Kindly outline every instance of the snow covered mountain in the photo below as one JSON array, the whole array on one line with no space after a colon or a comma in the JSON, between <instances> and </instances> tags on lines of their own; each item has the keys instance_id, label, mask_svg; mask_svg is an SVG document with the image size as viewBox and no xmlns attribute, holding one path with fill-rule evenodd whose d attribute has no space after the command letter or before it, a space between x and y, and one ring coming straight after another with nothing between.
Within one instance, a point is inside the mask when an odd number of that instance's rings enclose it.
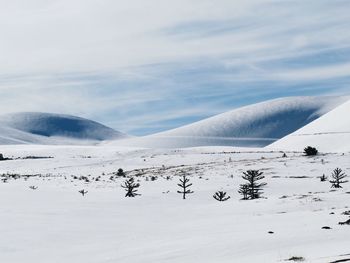
<instances>
[{"instance_id":1,"label":"snow covered mountain","mask_svg":"<svg viewBox=\"0 0 350 263\"><path fill-rule=\"evenodd\" d=\"M350 100L343 104L302 128L291 134L272 144L268 148L272 149L293 150L302 151L304 147L309 145L315 147L323 152L350 152Z\"/></svg>"},{"instance_id":2,"label":"snow covered mountain","mask_svg":"<svg viewBox=\"0 0 350 263\"><path fill-rule=\"evenodd\" d=\"M260 147L268 145L306 125L344 102L347 99L343 97L289 97L266 101L236 109L201 121L172 130L148 136L117 142L119 144L134 146L151 147L186 147L218 145L232 146L253 147Z\"/></svg>"},{"instance_id":3,"label":"snow covered mountain","mask_svg":"<svg viewBox=\"0 0 350 263\"><path fill-rule=\"evenodd\" d=\"M0 144L87 144L94 143L105 140L119 139L127 137L127 135L114 130L99 123L86 119L69 115L31 112L24 112L22 113L16 113L0 116Z\"/></svg>"}]
</instances>

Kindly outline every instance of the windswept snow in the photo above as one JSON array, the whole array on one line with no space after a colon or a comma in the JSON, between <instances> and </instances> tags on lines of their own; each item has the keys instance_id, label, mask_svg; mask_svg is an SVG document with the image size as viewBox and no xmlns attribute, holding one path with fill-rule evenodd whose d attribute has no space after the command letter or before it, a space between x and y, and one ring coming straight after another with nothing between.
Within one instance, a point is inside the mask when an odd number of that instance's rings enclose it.
<instances>
[{"instance_id":1,"label":"windswept snow","mask_svg":"<svg viewBox=\"0 0 350 263\"><path fill-rule=\"evenodd\" d=\"M313 146L323 152L339 152L350 151L350 100L343 104L302 128L271 145L267 148L273 149L290 150L301 150L308 145Z\"/></svg>"},{"instance_id":2,"label":"windswept snow","mask_svg":"<svg viewBox=\"0 0 350 263\"><path fill-rule=\"evenodd\" d=\"M229 147L209 147L178 149L137 149L101 146L75 146L3 145L2 154L15 159L0 162L0 262L11 263L116 263L153 263L157 262L178 263L230 263L234 262L245 263L257 262L264 263L293 262L286 260L293 257L304 257L306 262L319 263L334 262L338 260L350 260L350 226L337 224L350 218L342 213L349 210L350 183L343 184L345 188L334 190L329 182L320 182L319 175L329 176L334 168L339 167L350 175L349 153L306 157L299 153L287 153L287 157L283 157L281 152L265 151L261 149L240 149ZM242 181L242 172L250 169L259 169L264 172L266 185L262 199L243 201L237 191ZM133 198L124 198L125 192L120 186L126 178L114 176L118 168L122 168L141 185L139 189L140 196ZM183 172L187 173L194 192L185 200L177 193L179 178ZM217 191L226 191L231 198L225 202L218 202L211 197ZM53 158L31 159L25 156L50 156ZM83 197L78 191L84 189L89 192ZM38 187L35 191L30 186ZM331 229L321 229L326 226Z\"/></svg>"},{"instance_id":3,"label":"windswept snow","mask_svg":"<svg viewBox=\"0 0 350 263\"><path fill-rule=\"evenodd\" d=\"M288 97L267 101L233 110L198 122L172 130L144 137L130 139L117 142L116 145L125 145L149 147L186 147L218 145L227 146L260 147L268 145L306 125L331 110L345 101L345 97Z\"/></svg>"},{"instance_id":4,"label":"windswept snow","mask_svg":"<svg viewBox=\"0 0 350 263\"><path fill-rule=\"evenodd\" d=\"M3 144L83 144L96 143L104 140L119 139L127 137L126 135L96 122L82 118L68 115L45 113L27 112L22 113L16 113L4 115L0 117L0 143Z\"/></svg>"}]
</instances>

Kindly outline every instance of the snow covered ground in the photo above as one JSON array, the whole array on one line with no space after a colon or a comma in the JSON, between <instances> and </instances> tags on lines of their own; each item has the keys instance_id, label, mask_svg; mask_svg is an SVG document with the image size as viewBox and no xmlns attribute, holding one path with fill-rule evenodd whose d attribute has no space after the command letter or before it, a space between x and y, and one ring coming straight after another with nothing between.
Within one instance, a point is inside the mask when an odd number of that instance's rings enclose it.
<instances>
[{"instance_id":1,"label":"snow covered ground","mask_svg":"<svg viewBox=\"0 0 350 263\"><path fill-rule=\"evenodd\" d=\"M343 189L333 190L329 182L320 182L319 175L329 176L334 168L340 167L350 176L350 153L323 153L315 157L305 157L299 152L286 152L287 157L282 157L282 152L263 149L250 149L226 147L209 147L178 149L146 149L103 145L97 146L61 146L19 145L0 147L3 155L14 159L0 162L0 221L0 262L13 263L68 263L163 262L269 262L294 262L287 260L293 257L303 257L306 262L342 262L337 260L350 260L350 226L337 224L350 218L341 214L350 209L350 183L345 183ZM237 192L241 179L242 172L249 169L261 169L266 177L267 186L262 199L243 201ZM124 190L119 186L126 178L117 178L114 174L118 168L123 168L129 176L133 175L140 184L140 196L133 198L124 198ZM184 201L176 191L179 177L182 172L188 173L195 192ZM218 190L225 190L232 198L225 202L218 202L211 197ZM84 197L77 192L82 189L89 191ZM35 191L30 186L38 187ZM332 229L321 229L326 226Z\"/></svg>"}]
</instances>

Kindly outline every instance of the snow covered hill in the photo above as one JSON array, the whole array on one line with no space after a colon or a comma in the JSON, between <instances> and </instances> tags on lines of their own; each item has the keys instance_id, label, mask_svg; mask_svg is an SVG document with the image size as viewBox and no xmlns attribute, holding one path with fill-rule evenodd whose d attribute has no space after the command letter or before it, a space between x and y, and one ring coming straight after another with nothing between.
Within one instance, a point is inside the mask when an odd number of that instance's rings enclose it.
<instances>
[{"instance_id":1,"label":"snow covered hill","mask_svg":"<svg viewBox=\"0 0 350 263\"><path fill-rule=\"evenodd\" d=\"M140 137L131 137L96 122L82 118L68 115L32 112L8 114L0 117L0 144L93 144L103 141L111 141L110 145L158 148L173 148L206 146L264 147L314 121L323 115L337 107L349 99L348 97L287 97L263 102L243 107L182 127L148 136ZM338 132L338 124L334 124L331 133ZM318 130L310 133L327 133ZM332 135L327 134L322 138L327 138Z\"/></svg>"},{"instance_id":2,"label":"snow covered hill","mask_svg":"<svg viewBox=\"0 0 350 263\"><path fill-rule=\"evenodd\" d=\"M16 113L4 115L0 117L0 144L87 144L94 143L105 140L118 139L127 137L126 135L96 122L82 118L68 115L45 113L27 112L22 113Z\"/></svg>"},{"instance_id":3,"label":"snow covered hill","mask_svg":"<svg viewBox=\"0 0 350 263\"><path fill-rule=\"evenodd\" d=\"M293 150L297 150L302 151L304 147L308 145L313 146L324 152L335 152L350 151L350 100L343 104L304 127L274 143L268 147L272 149Z\"/></svg>"},{"instance_id":4,"label":"snow covered hill","mask_svg":"<svg viewBox=\"0 0 350 263\"><path fill-rule=\"evenodd\" d=\"M263 102L243 107L176 129L140 138L134 138L117 142L118 145L138 146L147 147L182 147L209 146L211 145L220 146L260 147L268 145L306 125L344 102L347 99L343 97L287 97Z\"/></svg>"}]
</instances>

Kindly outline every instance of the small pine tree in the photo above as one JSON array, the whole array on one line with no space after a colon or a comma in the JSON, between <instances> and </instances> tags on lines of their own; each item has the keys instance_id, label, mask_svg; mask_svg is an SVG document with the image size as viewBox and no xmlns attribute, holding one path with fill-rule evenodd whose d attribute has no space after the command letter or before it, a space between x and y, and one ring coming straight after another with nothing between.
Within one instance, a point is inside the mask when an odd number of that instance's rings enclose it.
<instances>
[{"instance_id":1,"label":"small pine tree","mask_svg":"<svg viewBox=\"0 0 350 263\"><path fill-rule=\"evenodd\" d=\"M259 183L257 182L265 178L262 174L264 173L257 170L249 170L245 172L242 173L245 174L241 177L245 180L249 182L248 183L244 184L248 186L248 199L256 199L261 197L262 192L262 188L268 184L264 183Z\"/></svg>"},{"instance_id":2,"label":"small pine tree","mask_svg":"<svg viewBox=\"0 0 350 263\"><path fill-rule=\"evenodd\" d=\"M82 196L86 196L84 195L88 193L89 192L83 189L78 191L81 195L82 193Z\"/></svg>"},{"instance_id":3,"label":"small pine tree","mask_svg":"<svg viewBox=\"0 0 350 263\"><path fill-rule=\"evenodd\" d=\"M125 172L124 173L123 169L119 168L117 174L118 177L126 177Z\"/></svg>"},{"instance_id":4,"label":"small pine tree","mask_svg":"<svg viewBox=\"0 0 350 263\"><path fill-rule=\"evenodd\" d=\"M320 181L323 182L327 180L327 175L326 177L324 173L320 178Z\"/></svg>"},{"instance_id":5,"label":"small pine tree","mask_svg":"<svg viewBox=\"0 0 350 263\"><path fill-rule=\"evenodd\" d=\"M308 146L304 148L304 154L307 156L314 156L318 154L318 150L316 148L309 146Z\"/></svg>"},{"instance_id":6,"label":"small pine tree","mask_svg":"<svg viewBox=\"0 0 350 263\"><path fill-rule=\"evenodd\" d=\"M123 185L120 186L125 189L126 192L125 197L134 197L140 194L137 193L137 192L140 185L139 183L135 183L133 178L129 178L131 179L126 180Z\"/></svg>"},{"instance_id":7,"label":"small pine tree","mask_svg":"<svg viewBox=\"0 0 350 263\"><path fill-rule=\"evenodd\" d=\"M246 184L241 184L239 188L238 193L240 193L243 197L242 199L244 200L248 200L249 188L250 187Z\"/></svg>"},{"instance_id":8,"label":"small pine tree","mask_svg":"<svg viewBox=\"0 0 350 263\"><path fill-rule=\"evenodd\" d=\"M333 172L331 176L332 176L333 180L328 181L333 185L330 187L335 188L342 188L341 184L348 182L349 181L346 181L342 180L348 176L346 174L342 172L342 169L338 168L336 168Z\"/></svg>"},{"instance_id":9,"label":"small pine tree","mask_svg":"<svg viewBox=\"0 0 350 263\"><path fill-rule=\"evenodd\" d=\"M213 196L214 199L221 202L226 201L231 198L229 197L231 196L227 196L226 197L227 193L222 191L217 191L219 192L216 192Z\"/></svg>"},{"instance_id":10,"label":"small pine tree","mask_svg":"<svg viewBox=\"0 0 350 263\"><path fill-rule=\"evenodd\" d=\"M184 175L183 174L182 178L179 179L180 183L179 182L178 186L183 189L180 191L176 191L179 193L183 194L183 199L186 199L186 194L190 194L195 193L189 189L188 189L191 185L192 187L192 183L189 183L189 179Z\"/></svg>"}]
</instances>

